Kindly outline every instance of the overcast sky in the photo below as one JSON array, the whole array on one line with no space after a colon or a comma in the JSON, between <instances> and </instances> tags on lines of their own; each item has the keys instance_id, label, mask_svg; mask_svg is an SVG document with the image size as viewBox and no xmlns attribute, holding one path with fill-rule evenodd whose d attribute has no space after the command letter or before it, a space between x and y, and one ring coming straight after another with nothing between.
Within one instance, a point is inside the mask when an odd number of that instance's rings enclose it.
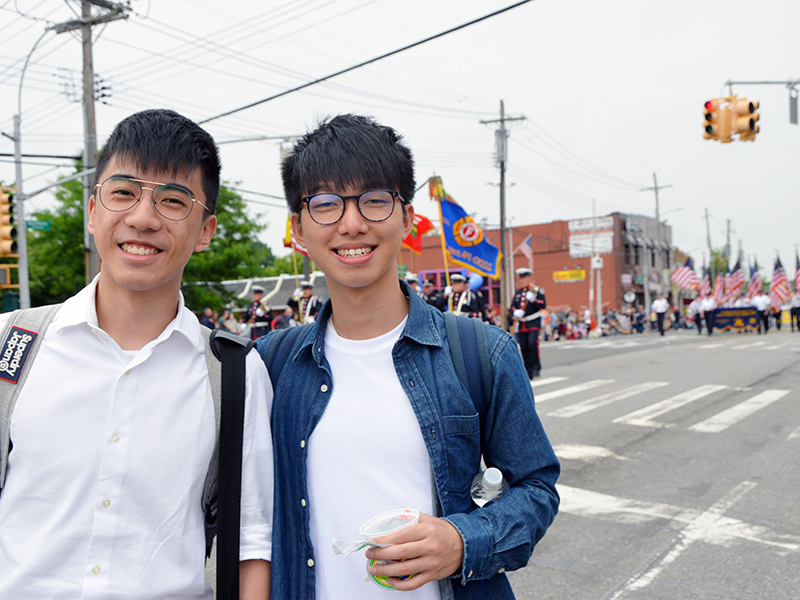
<instances>
[{"instance_id":1,"label":"overcast sky","mask_svg":"<svg viewBox=\"0 0 800 600\"><path fill-rule=\"evenodd\" d=\"M344 112L365 113L398 130L415 153L418 185L434 174L442 176L446 190L479 220L499 225L498 172L494 152L494 126L479 122L498 118L501 98L508 116L527 119L510 123L507 212L515 225L589 217L595 198L598 216L618 211L655 216L653 182L673 186L660 192L661 217L673 226L674 244L701 264L707 248L704 212L708 208L712 246L724 246L728 219L734 253L741 242L746 255L755 255L770 276L776 249L793 279L800 177L800 127L789 123L789 91L782 85L734 85L733 93L761 101L761 130L755 142L723 144L702 139L703 102L728 93L725 81L783 81L800 78L800 1L761 1L538 0L345 75L204 125L219 143L254 136L290 136L304 132L322 118ZM201 121L421 40L514 3L510 1L464 0L289 0L220 2L211 0L133 1L129 18L95 28L94 65L110 96L97 106L98 137L102 145L117 121L138 110L166 106ZM23 153L75 155L82 149L81 46L77 34L48 32L33 53L21 90ZM49 25L73 19L80 4L61 0L0 0L0 130L12 133L23 60ZM224 177L244 190L282 197L278 168L280 139L220 144ZM286 215L282 200L244 192L252 214L270 225L261 238L280 256ZM72 171L62 160L25 159L24 189L31 192ZM418 213L434 218L439 216L424 187L414 198ZM14 181L13 159L0 157L0 181ZM46 193L30 201L27 212L49 206L52 197ZM13 153L13 142L2 136L0 153Z\"/></svg>"}]
</instances>

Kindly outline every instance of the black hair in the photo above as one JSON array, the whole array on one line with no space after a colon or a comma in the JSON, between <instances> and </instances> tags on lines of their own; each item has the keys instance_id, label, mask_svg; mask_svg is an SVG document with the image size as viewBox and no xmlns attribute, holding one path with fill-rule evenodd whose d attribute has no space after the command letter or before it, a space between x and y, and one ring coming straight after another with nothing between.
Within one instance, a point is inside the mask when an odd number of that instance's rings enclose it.
<instances>
[{"instance_id":1,"label":"black hair","mask_svg":"<svg viewBox=\"0 0 800 600\"><path fill-rule=\"evenodd\" d=\"M200 168L205 204L212 215L215 211L219 192L221 166L217 147L212 137L201 127L189 119L173 111L164 109L150 109L133 114L117 124L99 156L95 174L96 184L113 157L130 160L140 169L176 174L180 171L191 173Z\"/></svg>"},{"instance_id":2,"label":"black hair","mask_svg":"<svg viewBox=\"0 0 800 600\"><path fill-rule=\"evenodd\" d=\"M412 202L415 190L414 162L411 150L402 143L403 139L394 129L381 125L369 117L349 114L343 114L322 122L315 131L308 133L297 142L291 154L282 161L281 171L285 197L290 210L295 213L301 212L303 196L311 195L328 186L340 189L351 186L365 190L380 189L396 190L405 204Z\"/></svg>"}]
</instances>

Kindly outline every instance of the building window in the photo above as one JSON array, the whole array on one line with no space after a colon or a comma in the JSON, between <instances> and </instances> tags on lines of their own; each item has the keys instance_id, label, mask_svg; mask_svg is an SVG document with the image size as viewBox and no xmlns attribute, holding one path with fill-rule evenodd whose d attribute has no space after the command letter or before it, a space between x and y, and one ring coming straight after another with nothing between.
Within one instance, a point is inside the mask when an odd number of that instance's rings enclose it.
<instances>
[{"instance_id":1,"label":"building window","mask_svg":"<svg viewBox=\"0 0 800 600\"><path fill-rule=\"evenodd\" d=\"M650 257L651 267L654 268L656 267L656 253L654 249L650 249Z\"/></svg>"},{"instance_id":2,"label":"building window","mask_svg":"<svg viewBox=\"0 0 800 600\"><path fill-rule=\"evenodd\" d=\"M625 256L625 264L631 264L631 247L629 244L625 244L624 248Z\"/></svg>"},{"instance_id":3,"label":"building window","mask_svg":"<svg viewBox=\"0 0 800 600\"><path fill-rule=\"evenodd\" d=\"M642 264L642 255L641 251L642 249L641 247L637 245L638 246L634 246L634 255L635 265L638 265L637 266Z\"/></svg>"}]
</instances>

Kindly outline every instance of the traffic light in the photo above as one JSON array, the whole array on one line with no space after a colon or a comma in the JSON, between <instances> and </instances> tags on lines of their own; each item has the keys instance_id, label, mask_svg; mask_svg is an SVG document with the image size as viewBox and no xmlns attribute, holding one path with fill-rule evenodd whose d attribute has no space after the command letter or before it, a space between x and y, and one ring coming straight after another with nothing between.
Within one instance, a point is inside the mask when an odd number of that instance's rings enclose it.
<instances>
[{"instance_id":1,"label":"traffic light","mask_svg":"<svg viewBox=\"0 0 800 600\"><path fill-rule=\"evenodd\" d=\"M704 103L704 139L708 139L719 140L719 135L720 104L718 99L712 99Z\"/></svg>"},{"instance_id":2,"label":"traffic light","mask_svg":"<svg viewBox=\"0 0 800 600\"><path fill-rule=\"evenodd\" d=\"M704 106L704 138L727 143L731 141L730 107L722 105L724 99L720 98L716 98L706 102Z\"/></svg>"},{"instance_id":3,"label":"traffic light","mask_svg":"<svg viewBox=\"0 0 800 600\"><path fill-rule=\"evenodd\" d=\"M13 194L14 190L10 188L2 188L0 191L0 257L12 256L17 254L17 230L14 225Z\"/></svg>"},{"instance_id":4,"label":"traffic light","mask_svg":"<svg viewBox=\"0 0 800 600\"><path fill-rule=\"evenodd\" d=\"M741 99L734 99L731 103L731 107L733 112L732 133L738 133L740 141L754 141L756 135L760 129L757 123L760 115L756 112L759 107L759 101L749 101L745 98Z\"/></svg>"}]
</instances>

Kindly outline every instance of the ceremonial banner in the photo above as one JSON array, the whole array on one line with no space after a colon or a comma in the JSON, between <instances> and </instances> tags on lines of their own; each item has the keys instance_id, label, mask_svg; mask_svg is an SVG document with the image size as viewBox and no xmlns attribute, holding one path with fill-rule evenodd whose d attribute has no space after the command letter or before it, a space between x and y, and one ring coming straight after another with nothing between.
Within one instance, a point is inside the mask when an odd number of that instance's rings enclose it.
<instances>
[{"instance_id":1,"label":"ceremonial banner","mask_svg":"<svg viewBox=\"0 0 800 600\"><path fill-rule=\"evenodd\" d=\"M419 255L421 253L422 247L421 237L428 231L434 229L434 226L429 219L419 214L415 214L413 223L412 232L403 240L402 244Z\"/></svg>"},{"instance_id":2,"label":"ceremonial banner","mask_svg":"<svg viewBox=\"0 0 800 600\"><path fill-rule=\"evenodd\" d=\"M439 176L430 179L429 190L430 196L438 201L439 206L442 234L443 246L450 258L456 263L474 272L496 279L500 274L500 263L502 256L498 249L487 240L480 228L474 221L444 190Z\"/></svg>"},{"instance_id":3,"label":"ceremonial banner","mask_svg":"<svg viewBox=\"0 0 800 600\"><path fill-rule=\"evenodd\" d=\"M743 307L739 308L721 308L716 310L714 325L714 330L729 331L754 331L758 329L759 325L757 312L755 308L751 307Z\"/></svg>"}]
</instances>

